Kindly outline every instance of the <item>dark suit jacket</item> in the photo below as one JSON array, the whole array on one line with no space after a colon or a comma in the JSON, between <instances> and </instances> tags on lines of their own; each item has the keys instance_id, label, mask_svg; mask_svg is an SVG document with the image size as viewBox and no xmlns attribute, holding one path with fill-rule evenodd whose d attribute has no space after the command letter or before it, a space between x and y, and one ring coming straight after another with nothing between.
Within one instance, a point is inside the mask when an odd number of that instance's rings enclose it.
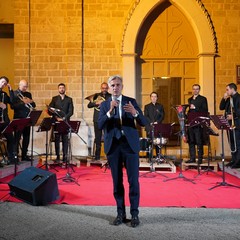
<instances>
[{"instance_id":1,"label":"dark suit jacket","mask_svg":"<svg viewBox=\"0 0 240 240\"><path fill-rule=\"evenodd\" d=\"M153 122L156 122L161 123L163 121L164 117L164 109L162 105L158 103L155 104L155 105L152 103L148 103L150 104L145 105L144 110L144 115L148 121L149 124Z\"/></svg>"},{"instance_id":2,"label":"dark suit jacket","mask_svg":"<svg viewBox=\"0 0 240 240\"><path fill-rule=\"evenodd\" d=\"M150 104L145 105L144 110L144 115L148 122L148 125L146 126L146 130L149 135L150 127L150 123L157 122L157 123L161 123L163 121L165 113L164 110L163 106L161 104L157 103L155 105L152 103L148 103Z\"/></svg>"},{"instance_id":3,"label":"dark suit jacket","mask_svg":"<svg viewBox=\"0 0 240 240\"><path fill-rule=\"evenodd\" d=\"M122 106L131 101L131 102L135 108L139 113L139 115L135 118L133 117L131 113L127 113L122 108L122 129L130 147L135 153L139 152L140 148L139 139L139 135L136 126L135 119L140 126L144 126L148 123L147 122L144 116L135 99L126 96L122 96ZM104 130L104 149L106 154L108 154L111 148L113 138L114 134L114 129L117 125L117 119L112 116L108 119L107 112L109 111L110 107L110 103L112 100L110 97L109 99L101 104L101 105L98 124L99 128Z\"/></svg>"},{"instance_id":4,"label":"dark suit jacket","mask_svg":"<svg viewBox=\"0 0 240 240\"><path fill-rule=\"evenodd\" d=\"M94 108L93 121L94 122L98 122L98 120L100 108L98 108L98 107L95 102L95 101L99 96L104 98L106 101L110 96L111 98L111 94L109 93L107 93L104 97L102 93L96 93L93 98L93 101L90 101L87 106L89 108Z\"/></svg>"},{"instance_id":5,"label":"dark suit jacket","mask_svg":"<svg viewBox=\"0 0 240 240\"><path fill-rule=\"evenodd\" d=\"M195 98L197 99L193 99L193 96L188 99L189 106L190 104L194 104L196 108L194 109L190 109L189 112L208 112L208 107L207 98L203 96L199 95Z\"/></svg>"},{"instance_id":6,"label":"dark suit jacket","mask_svg":"<svg viewBox=\"0 0 240 240\"><path fill-rule=\"evenodd\" d=\"M234 123L237 128L240 129L240 94L238 93L237 93L232 96L233 100L233 107L232 112L233 110ZM231 114L230 99L230 98L225 99L227 100L223 99L221 100L220 105L220 110L225 110L225 115L230 114ZM232 121L229 121L230 126L232 123Z\"/></svg>"},{"instance_id":7,"label":"dark suit jacket","mask_svg":"<svg viewBox=\"0 0 240 240\"><path fill-rule=\"evenodd\" d=\"M62 111L63 112L58 112L58 113L61 117L65 117L68 121L73 114L74 109L73 104L72 98L65 95L64 99L62 100L60 96L60 95L53 97L51 103L50 102L49 107L57 108L58 109ZM55 114L52 114L56 117L59 117Z\"/></svg>"},{"instance_id":8,"label":"dark suit jacket","mask_svg":"<svg viewBox=\"0 0 240 240\"><path fill-rule=\"evenodd\" d=\"M12 109L13 107L14 113L14 119L22 118L26 118L28 115L30 111L30 109L29 108L25 106L24 102L18 97L19 93L20 93L25 97L32 99L32 96L30 92L22 92L19 90L17 90L13 92ZM31 103L32 107L35 108L36 106L35 102Z\"/></svg>"},{"instance_id":9,"label":"dark suit jacket","mask_svg":"<svg viewBox=\"0 0 240 240\"><path fill-rule=\"evenodd\" d=\"M8 104L12 104L13 92L14 91L10 91L10 96L9 98L8 94L0 89L0 101L7 105ZM1 124L0 129L2 130L7 126L10 121L8 114L8 107L6 107L6 108L2 110L0 107L0 112L1 118L3 115L3 119L0 119L4 121L4 124Z\"/></svg>"}]
</instances>

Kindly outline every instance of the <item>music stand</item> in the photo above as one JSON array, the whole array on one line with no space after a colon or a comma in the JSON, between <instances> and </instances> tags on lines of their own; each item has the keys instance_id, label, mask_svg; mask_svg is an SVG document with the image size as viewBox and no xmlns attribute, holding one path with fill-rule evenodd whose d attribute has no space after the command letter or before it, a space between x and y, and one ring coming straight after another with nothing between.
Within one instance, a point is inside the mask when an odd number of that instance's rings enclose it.
<instances>
[{"instance_id":1,"label":"music stand","mask_svg":"<svg viewBox=\"0 0 240 240\"><path fill-rule=\"evenodd\" d=\"M70 160L72 160L71 146L71 142L72 132L77 134L80 137L78 134L79 126L80 128L81 121L69 121L65 120L57 123L56 124L56 129L58 133L63 134L68 134L68 149L66 165L67 171L66 175L63 177L58 179L58 180L62 179L65 182L73 182L80 186L80 185L71 175L70 170L70 166L74 172L74 170L70 162ZM83 141L85 142L84 139Z\"/></svg>"},{"instance_id":2,"label":"music stand","mask_svg":"<svg viewBox=\"0 0 240 240\"><path fill-rule=\"evenodd\" d=\"M211 149L210 138L209 136L211 135L214 136L219 136L219 134L215 132L214 131L211 127L210 124L211 123L207 120L206 122L204 121L201 122L201 126L203 127L203 131L208 135L208 162L207 169L206 169L202 172L208 174L208 172L210 172L214 173L214 174L219 176L220 175L215 172L210 167L210 159L212 159L212 154L210 158ZM200 172L197 174L200 175Z\"/></svg>"},{"instance_id":3,"label":"music stand","mask_svg":"<svg viewBox=\"0 0 240 240\"><path fill-rule=\"evenodd\" d=\"M12 134L20 131L20 132L26 127L30 125L30 118L24 118L20 119L13 119L9 124L2 132L2 134L7 133ZM15 148L14 156L14 163L15 167L14 168L14 176L16 176L17 170L17 148L16 150ZM17 143L16 146L16 148L18 147Z\"/></svg>"},{"instance_id":4,"label":"music stand","mask_svg":"<svg viewBox=\"0 0 240 240\"><path fill-rule=\"evenodd\" d=\"M226 118L222 115L210 115L211 119L216 127L220 130L221 130L221 137L222 151L221 155L222 159L222 182L219 183L215 186L211 188L208 189L211 190L218 187L223 186L228 186L238 188L240 188L240 186L236 186L231 184L228 184L225 180L225 163L224 146L223 131L225 130L229 130L230 128L230 126Z\"/></svg>"},{"instance_id":5,"label":"music stand","mask_svg":"<svg viewBox=\"0 0 240 240\"><path fill-rule=\"evenodd\" d=\"M52 126L52 118L50 117L46 117L48 118L43 118L42 122L41 122L39 127L37 131L38 132L46 132L46 137L45 150L46 152L45 157L46 155L45 163L38 167L41 168L45 166L45 169L48 170L48 165L51 165L49 164L48 163L48 133ZM54 171L55 169L58 173L58 170L54 168Z\"/></svg>"},{"instance_id":6,"label":"music stand","mask_svg":"<svg viewBox=\"0 0 240 240\"><path fill-rule=\"evenodd\" d=\"M151 124L151 144L149 146L149 152L148 150L149 155L150 169L148 172L144 173L141 175L140 176L140 177L148 175L150 173L154 173L154 172L166 178L168 178L167 176L161 173L156 172L153 166L154 163L153 158L153 149L154 143L153 145L154 137L154 124Z\"/></svg>"},{"instance_id":7,"label":"music stand","mask_svg":"<svg viewBox=\"0 0 240 240\"><path fill-rule=\"evenodd\" d=\"M34 133L33 135L34 131L33 128L36 124L42 112L42 110L31 110L28 116L29 117L30 117L31 134L31 166L33 166L33 143Z\"/></svg>"}]
</instances>

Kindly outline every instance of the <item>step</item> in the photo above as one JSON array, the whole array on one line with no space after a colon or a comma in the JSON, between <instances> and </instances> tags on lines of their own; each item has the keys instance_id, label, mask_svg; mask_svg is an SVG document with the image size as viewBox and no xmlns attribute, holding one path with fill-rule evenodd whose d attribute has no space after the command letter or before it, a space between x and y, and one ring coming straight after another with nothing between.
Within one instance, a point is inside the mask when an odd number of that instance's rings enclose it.
<instances>
[{"instance_id":1,"label":"step","mask_svg":"<svg viewBox=\"0 0 240 240\"><path fill-rule=\"evenodd\" d=\"M184 161L183 160L182 166L182 170L185 171L189 169L198 169L198 164L196 163L187 163ZM218 170L218 163L216 162L210 162L209 165L209 169L214 171L215 172L219 171ZM208 164L207 160L203 160L203 162L204 163L200 164L199 168L200 166L200 170L206 170L208 168Z\"/></svg>"},{"instance_id":2,"label":"step","mask_svg":"<svg viewBox=\"0 0 240 240\"><path fill-rule=\"evenodd\" d=\"M142 162L140 161L139 171L143 172L147 171L152 172L171 173L176 173L176 167L173 162L173 161L170 160L163 163L159 163L155 162L156 163L150 163L143 161Z\"/></svg>"}]
</instances>

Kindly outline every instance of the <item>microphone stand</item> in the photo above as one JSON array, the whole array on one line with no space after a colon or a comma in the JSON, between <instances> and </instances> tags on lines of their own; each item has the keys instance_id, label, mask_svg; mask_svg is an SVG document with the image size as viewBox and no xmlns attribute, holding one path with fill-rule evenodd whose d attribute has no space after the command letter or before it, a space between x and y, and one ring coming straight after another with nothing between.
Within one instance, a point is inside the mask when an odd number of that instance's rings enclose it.
<instances>
[{"instance_id":1,"label":"microphone stand","mask_svg":"<svg viewBox=\"0 0 240 240\"><path fill-rule=\"evenodd\" d=\"M66 164L67 172L65 176L61 178L57 179L59 180L61 179L65 182L73 182L79 186L81 185L76 181L74 177L72 177L70 171L70 166L74 172L74 170L70 164L70 160L72 159L71 146L71 142L72 132L75 132L80 139L86 144L87 144L78 134L78 133L73 130L66 117L66 115L63 111L54 109L54 113L65 122L68 127L68 150ZM61 112L64 114L64 117L63 117L58 113Z\"/></svg>"},{"instance_id":2,"label":"microphone stand","mask_svg":"<svg viewBox=\"0 0 240 240\"><path fill-rule=\"evenodd\" d=\"M182 166L183 161L182 154L182 143L184 134L185 120L184 113L184 109L182 112L180 108L180 110L177 110L178 114L179 121L180 127L180 132L179 130L178 134L180 145L180 171L178 176L177 177L165 179L163 180L164 182L178 179L182 179L184 180L192 183L195 184L194 180L188 178L183 175ZM187 105L179 105L181 106L180 107L185 106L189 106ZM175 106L178 108L179 106Z\"/></svg>"}]
</instances>

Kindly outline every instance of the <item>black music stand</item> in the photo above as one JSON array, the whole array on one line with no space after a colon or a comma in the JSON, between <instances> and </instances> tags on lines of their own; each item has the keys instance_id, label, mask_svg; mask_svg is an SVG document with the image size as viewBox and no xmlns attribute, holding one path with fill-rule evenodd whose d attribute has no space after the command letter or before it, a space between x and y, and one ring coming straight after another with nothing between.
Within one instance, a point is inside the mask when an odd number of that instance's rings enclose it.
<instances>
[{"instance_id":1,"label":"black music stand","mask_svg":"<svg viewBox=\"0 0 240 240\"><path fill-rule=\"evenodd\" d=\"M216 127L220 130L221 130L221 137L222 151L221 155L222 159L222 182L219 183L215 186L211 188L208 189L211 190L218 187L223 186L227 186L231 187L240 188L240 186L236 186L231 184L228 184L225 180L225 161L224 146L223 131L225 130L229 130L230 128L230 126L226 118L222 115L210 115L211 119Z\"/></svg>"},{"instance_id":2,"label":"black music stand","mask_svg":"<svg viewBox=\"0 0 240 240\"><path fill-rule=\"evenodd\" d=\"M154 172L158 174L159 175L164 176L162 177L169 178L165 175L161 173L157 172L156 172L153 166L154 162L153 157L153 149L154 143L153 145L154 137L154 124L151 124L151 144L149 146L149 152L148 150L149 156L150 170L148 172L144 173L141 175L140 176L140 177L144 177L148 175L150 173L154 173Z\"/></svg>"},{"instance_id":3,"label":"black music stand","mask_svg":"<svg viewBox=\"0 0 240 240\"><path fill-rule=\"evenodd\" d=\"M219 136L219 134L215 132L214 131L211 127L210 125L210 121L208 119L207 121L203 121L201 122L201 126L202 126L204 131L208 136L208 144L207 142L208 150L208 162L207 169L206 169L202 172L205 173L208 175L208 171L209 172L215 173L214 174L219 176L220 175L215 172L210 167L210 159L212 159L212 154L210 157L211 151L211 146L210 139L210 135L215 136ZM201 175L199 171L198 175Z\"/></svg>"},{"instance_id":4,"label":"black music stand","mask_svg":"<svg viewBox=\"0 0 240 240\"><path fill-rule=\"evenodd\" d=\"M33 132L34 134L34 129L33 129L37 122L42 112L42 110L31 110L28 116L29 117L30 117L31 134L31 166L33 166L33 142L34 136Z\"/></svg>"},{"instance_id":5,"label":"black music stand","mask_svg":"<svg viewBox=\"0 0 240 240\"><path fill-rule=\"evenodd\" d=\"M56 124L56 131L61 134L68 134L68 150L66 164L67 172L65 176L61 178L57 179L59 180L61 179L65 182L73 182L80 186L80 185L71 175L70 171L70 167L71 167L73 172L75 171L70 163L72 159L71 142L72 133L74 133L78 135L80 137L78 134L79 126L80 128L81 121L69 121L65 120L57 123ZM85 142L84 139L83 141Z\"/></svg>"},{"instance_id":6,"label":"black music stand","mask_svg":"<svg viewBox=\"0 0 240 240\"><path fill-rule=\"evenodd\" d=\"M17 132L21 132L25 127L30 126L30 119L29 117L27 118L17 119L13 119L9 124L2 132L2 134L7 133L15 134ZM16 176L17 172L17 152L18 144L14 144L16 145L15 148L16 148L14 154L14 166L15 164L14 172L14 176Z\"/></svg>"},{"instance_id":7,"label":"black music stand","mask_svg":"<svg viewBox=\"0 0 240 240\"><path fill-rule=\"evenodd\" d=\"M50 117L46 117L48 118L44 118L40 124L39 128L38 128L37 132L46 132L46 138L45 147L46 155L45 153L46 160L45 158L45 163L38 167L41 168L45 166L45 169L48 170L48 166L50 166L50 164L48 164L48 133L52 126L52 118ZM58 170L54 168L54 171L55 169L58 173Z\"/></svg>"}]
</instances>

